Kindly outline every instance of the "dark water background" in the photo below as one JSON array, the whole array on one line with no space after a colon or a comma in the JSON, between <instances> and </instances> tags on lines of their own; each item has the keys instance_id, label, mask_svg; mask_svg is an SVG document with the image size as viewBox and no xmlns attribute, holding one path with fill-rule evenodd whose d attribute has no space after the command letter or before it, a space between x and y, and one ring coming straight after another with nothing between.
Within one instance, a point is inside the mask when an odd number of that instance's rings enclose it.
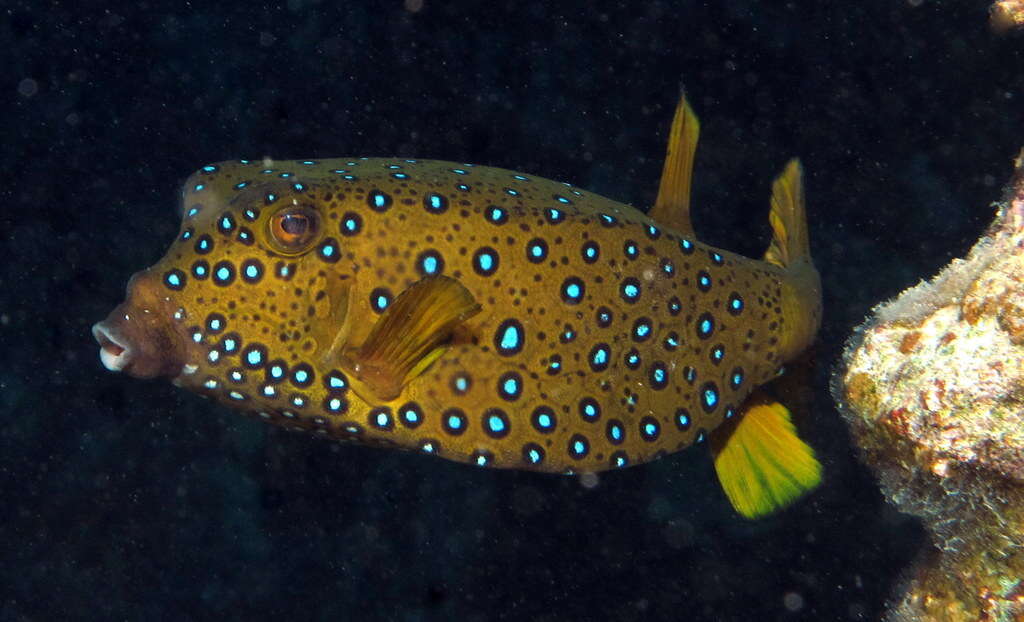
<instances>
[{"instance_id":1,"label":"dark water background","mask_svg":"<svg viewBox=\"0 0 1024 622\"><path fill-rule=\"evenodd\" d=\"M281 3L5 3L0 18L3 97L0 278L0 620L126 619L523 620L870 620L879 618L886 598L925 537L914 521L888 508L856 457L826 387L844 338L872 306L962 254L985 227L1024 135L1024 36L995 37L987 28L985 3L935 0L848 2L518 2L440 1L332 2L293 0ZM232 158L388 155L450 159L512 168L566 181L645 208L655 196L669 119L682 82L704 124L696 171L695 223L702 240L755 256L764 251L769 181L789 156L800 155L806 164L813 251L823 275L827 309L814 378L814 403L802 426L825 464L827 483L808 500L769 520L747 523L729 511L704 451L691 450L651 465L606 475L589 491L570 478L476 469L410 454L341 446L265 427L159 381L140 382L104 371L88 328L120 301L127 276L159 259L177 230L178 185L203 163Z\"/></svg>"}]
</instances>

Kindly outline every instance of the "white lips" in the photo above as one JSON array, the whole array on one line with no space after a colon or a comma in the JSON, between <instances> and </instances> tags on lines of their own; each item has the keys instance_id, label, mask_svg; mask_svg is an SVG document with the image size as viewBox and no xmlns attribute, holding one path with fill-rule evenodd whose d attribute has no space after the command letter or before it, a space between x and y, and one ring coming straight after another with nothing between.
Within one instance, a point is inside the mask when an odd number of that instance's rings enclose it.
<instances>
[{"instance_id":1,"label":"white lips","mask_svg":"<svg viewBox=\"0 0 1024 622\"><path fill-rule=\"evenodd\" d=\"M117 337L102 321L92 326L92 332L95 338L100 345L100 360L109 371L120 372L131 362L132 352L127 343Z\"/></svg>"}]
</instances>

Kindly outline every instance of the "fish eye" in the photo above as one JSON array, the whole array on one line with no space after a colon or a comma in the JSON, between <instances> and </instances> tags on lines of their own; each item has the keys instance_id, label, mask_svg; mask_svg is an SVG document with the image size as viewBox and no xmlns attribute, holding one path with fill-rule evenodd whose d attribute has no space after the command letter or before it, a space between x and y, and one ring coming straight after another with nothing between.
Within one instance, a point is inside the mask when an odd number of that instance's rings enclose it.
<instances>
[{"instance_id":1,"label":"fish eye","mask_svg":"<svg viewBox=\"0 0 1024 622\"><path fill-rule=\"evenodd\" d=\"M312 207L301 205L291 205L283 208L272 215L268 222L269 232L271 241L276 250L286 254L296 254L307 250L313 246L319 237L321 229L319 215Z\"/></svg>"}]
</instances>

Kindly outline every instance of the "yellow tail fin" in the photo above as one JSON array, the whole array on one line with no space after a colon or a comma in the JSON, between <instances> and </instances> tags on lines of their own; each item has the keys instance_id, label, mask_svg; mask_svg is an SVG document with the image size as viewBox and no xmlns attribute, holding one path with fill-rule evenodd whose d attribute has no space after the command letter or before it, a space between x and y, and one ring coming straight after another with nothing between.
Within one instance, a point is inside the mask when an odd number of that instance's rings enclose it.
<instances>
[{"instance_id":1,"label":"yellow tail fin","mask_svg":"<svg viewBox=\"0 0 1024 622\"><path fill-rule=\"evenodd\" d=\"M692 234L693 230L690 218L690 199L694 156L699 136L700 124L684 95L680 95L669 135L667 150L657 198L649 214L652 219L683 234Z\"/></svg>"},{"instance_id":2,"label":"yellow tail fin","mask_svg":"<svg viewBox=\"0 0 1024 622\"><path fill-rule=\"evenodd\" d=\"M773 185L769 218L774 235L768 250L763 257L765 261L783 267L790 267L795 263L809 260L810 256L804 200L802 167L798 159L793 159L788 162L783 171L775 180Z\"/></svg>"},{"instance_id":3,"label":"yellow tail fin","mask_svg":"<svg viewBox=\"0 0 1024 622\"><path fill-rule=\"evenodd\" d=\"M778 403L755 399L750 401L737 422L721 426L712 434L711 443L716 471L723 489L736 511L747 518L759 518L789 505L801 496L817 487L821 481L821 465L815 458L813 450L798 437L786 408Z\"/></svg>"}]
</instances>

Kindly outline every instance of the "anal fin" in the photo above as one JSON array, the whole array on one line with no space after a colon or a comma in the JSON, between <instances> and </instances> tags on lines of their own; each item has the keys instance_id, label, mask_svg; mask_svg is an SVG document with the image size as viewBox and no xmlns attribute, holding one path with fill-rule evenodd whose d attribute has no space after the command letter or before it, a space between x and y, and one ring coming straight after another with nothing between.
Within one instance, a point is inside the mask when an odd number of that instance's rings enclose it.
<instances>
[{"instance_id":1,"label":"anal fin","mask_svg":"<svg viewBox=\"0 0 1024 622\"><path fill-rule=\"evenodd\" d=\"M681 95L674 116L669 136L666 155L657 198L649 214L652 219L683 234L690 235L693 231L690 215L690 198L694 157L699 135L700 123L683 94Z\"/></svg>"},{"instance_id":2,"label":"anal fin","mask_svg":"<svg viewBox=\"0 0 1024 622\"><path fill-rule=\"evenodd\" d=\"M340 365L349 376L354 390L369 403L381 403L397 398L407 383L417 376L446 351L448 343L456 326L480 311L480 306L469 291L458 281L446 276L438 275L423 278L401 293L384 312L371 330L363 344L357 348L348 348L340 354Z\"/></svg>"},{"instance_id":3,"label":"anal fin","mask_svg":"<svg viewBox=\"0 0 1024 622\"><path fill-rule=\"evenodd\" d=\"M787 408L776 402L755 395L747 401L737 421L724 423L711 434L711 444L715 468L724 492L737 512L747 518L758 518L772 513L789 505L806 493L817 487L821 481L821 466L815 457L813 449L798 437Z\"/></svg>"}]
</instances>

